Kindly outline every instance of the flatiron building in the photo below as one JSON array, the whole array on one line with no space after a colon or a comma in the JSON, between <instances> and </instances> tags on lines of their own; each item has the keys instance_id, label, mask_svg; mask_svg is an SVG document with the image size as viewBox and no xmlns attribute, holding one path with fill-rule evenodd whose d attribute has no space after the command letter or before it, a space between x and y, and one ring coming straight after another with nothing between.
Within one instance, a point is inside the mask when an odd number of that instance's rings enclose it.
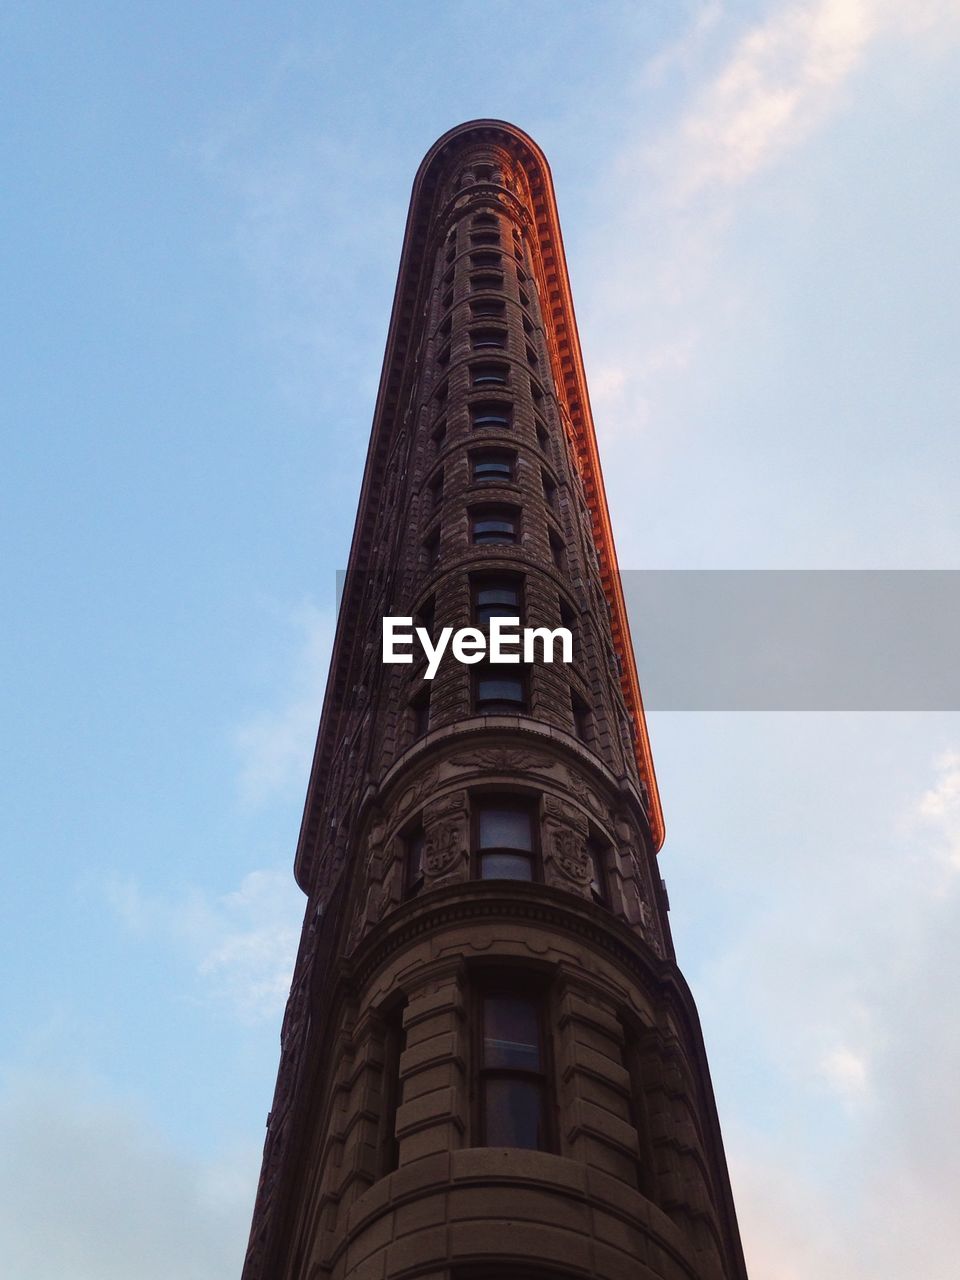
<instances>
[{"instance_id":1,"label":"flatiron building","mask_svg":"<svg viewBox=\"0 0 960 1280\"><path fill-rule=\"evenodd\" d=\"M486 119L452 129L430 149L415 178L375 414L294 870L307 901L243 1280L580 1280L743 1280L746 1274L708 1069L694 1002L676 964L657 859L664 833L548 163L536 143L513 125ZM446 657L430 682L421 659L402 666L381 661L383 617L407 616L433 636L442 626L487 628L496 615L573 634L572 663L468 664Z\"/></svg>"}]
</instances>

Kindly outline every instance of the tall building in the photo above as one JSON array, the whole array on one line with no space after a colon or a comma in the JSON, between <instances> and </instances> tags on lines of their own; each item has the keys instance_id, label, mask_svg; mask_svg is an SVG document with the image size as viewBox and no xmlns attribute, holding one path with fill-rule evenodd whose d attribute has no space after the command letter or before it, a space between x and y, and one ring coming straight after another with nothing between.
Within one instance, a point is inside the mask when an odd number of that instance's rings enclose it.
<instances>
[{"instance_id":1,"label":"tall building","mask_svg":"<svg viewBox=\"0 0 960 1280\"><path fill-rule=\"evenodd\" d=\"M485 1280L489 1278L730 1280L746 1274L695 1003L676 965L657 860L663 824L618 572L549 168L537 144L512 125L485 119L453 128L430 149L415 179L366 468L294 871L308 899L243 1280ZM443 626L488 628L494 616L572 632L573 662L467 665L448 654L430 682L422 658L407 666L382 662L382 618L408 616L435 636Z\"/></svg>"}]
</instances>

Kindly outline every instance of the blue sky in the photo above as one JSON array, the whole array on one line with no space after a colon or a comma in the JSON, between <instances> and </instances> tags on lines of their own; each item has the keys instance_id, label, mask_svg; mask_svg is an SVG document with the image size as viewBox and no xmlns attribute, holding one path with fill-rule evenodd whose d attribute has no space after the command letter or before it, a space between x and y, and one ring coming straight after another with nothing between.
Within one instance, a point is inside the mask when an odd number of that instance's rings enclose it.
<instances>
[{"instance_id":1,"label":"blue sky","mask_svg":"<svg viewBox=\"0 0 960 1280\"><path fill-rule=\"evenodd\" d=\"M14 1277L221 1279L239 1274L278 1054L277 1034L302 907L290 870L332 633L335 572L346 561L412 177L426 148L453 123L486 114L512 120L536 137L552 164L620 558L623 568L958 568L957 171L960 5L950 0L840 0L564 5L470 4L10 4L3 17L3 452L0 456L5 752L0 810L8 876L0 941L7 978L0 1043L0 1218ZM650 722L669 835L662 857L680 958L701 1007L749 1263L764 1280L948 1280L960 1240L947 1188L958 1179L955 1088L960 1052L954 1005L960 853L960 718L950 715L659 715Z\"/></svg>"}]
</instances>

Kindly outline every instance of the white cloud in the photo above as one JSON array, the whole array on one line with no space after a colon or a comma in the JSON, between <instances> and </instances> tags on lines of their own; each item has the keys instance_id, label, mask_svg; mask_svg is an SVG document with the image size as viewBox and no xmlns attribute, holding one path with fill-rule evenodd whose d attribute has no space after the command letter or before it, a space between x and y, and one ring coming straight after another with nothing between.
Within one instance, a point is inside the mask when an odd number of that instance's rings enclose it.
<instances>
[{"instance_id":1,"label":"white cloud","mask_svg":"<svg viewBox=\"0 0 960 1280\"><path fill-rule=\"evenodd\" d=\"M324 693L335 624L330 614L308 604L293 612L293 624L299 635L298 649L291 663L289 685L277 707L256 713L244 721L234 732L234 745L240 760L240 789L243 800L257 805L275 797L302 791L306 784Z\"/></svg>"},{"instance_id":2,"label":"white cloud","mask_svg":"<svg viewBox=\"0 0 960 1280\"><path fill-rule=\"evenodd\" d=\"M914 37L953 26L960 13L957 5L939 0L917 0L909 6L890 0L810 0L778 5L740 36L726 60L695 96L693 103L652 154L673 196L685 203L712 187L731 187L744 182L811 136L836 110L845 88L860 67L871 44L883 35ZM707 6L694 25L688 48L701 45L705 34L720 27L715 7Z\"/></svg>"},{"instance_id":3,"label":"white cloud","mask_svg":"<svg viewBox=\"0 0 960 1280\"><path fill-rule=\"evenodd\" d=\"M290 871L258 870L246 874L236 891L217 896L196 888L175 901L144 894L135 880L116 881L107 886L107 900L123 924L143 941L158 941L183 953L190 961L197 977L197 997L226 1009L245 1023L277 1018L282 1011L288 990L299 938L305 900Z\"/></svg>"},{"instance_id":4,"label":"white cloud","mask_svg":"<svg viewBox=\"0 0 960 1280\"><path fill-rule=\"evenodd\" d=\"M35 1078L10 1080L0 1097L0 1236L3 1240L4 1274L21 1280L131 1280L234 1280L239 1274L247 1238L259 1166L259 1150L252 1148L225 1153L206 1163L180 1153L135 1112L78 1085L73 1079Z\"/></svg>"},{"instance_id":5,"label":"white cloud","mask_svg":"<svg viewBox=\"0 0 960 1280\"><path fill-rule=\"evenodd\" d=\"M820 1071L832 1088L842 1095L858 1095L863 1093L867 1084L867 1064L863 1056L845 1046L839 1046L824 1054L820 1062Z\"/></svg>"},{"instance_id":6,"label":"white cloud","mask_svg":"<svg viewBox=\"0 0 960 1280\"><path fill-rule=\"evenodd\" d=\"M619 151L597 172L608 217L601 222L575 282L589 380L596 399L597 419L622 563L688 568L703 564L773 566L794 555L797 564L863 564L863 555L936 563L950 537L936 538L937 484L926 485L902 537L853 525L857 499L866 507L865 520L893 522L870 467L853 471L854 504L837 498L835 473L819 464L825 452L852 453L864 418L877 419L872 380L843 383L831 405L796 425L806 389L831 386L815 363L823 333L840 313L870 321L876 281L866 266L872 228L863 207L876 209L877 237L884 235L883 215L899 170L908 194L916 154L950 154L949 124L918 139L919 152L906 144L909 114L924 111L924 84L942 85L943 60L960 40L960 4L955 0L784 0L751 6L702 5L685 38L638 73ZM878 424L872 468L895 468L903 428L895 408ZM895 386L909 348L900 342L878 355ZM923 300L907 296L901 321L905 332L928 322ZM864 326L840 324L835 352L861 353L854 338ZM845 218L851 229L849 299L843 299ZM677 522L675 512L685 501L699 517ZM876 123L889 123L892 141L886 149ZM869 205L858 205L855 188L870 186ZM891 247L877 240L874 261L884 261ZM800 273L794 259L809 254L810 270ZM935 413L924 426L936 441L938 428ZM954 246L938 242L929 252L949 254ZM813 314L815 297L824 297L823 317ZM636 503L638 480L648 501Z\"/></svg>"},{"instance_id":7,"label":"white cloud","mask_svg":"<svg viewBox=\"0 0 960 1280\"><path fill-rule=\"evenodd\" d=\"M919 821L935 834L937 851L952 870L960 870L960 752L952 751L943 754L937 762L937 779L934 785L922 795L917 808L916 815Z\"/></svg>"},{"instance_id":8,"label":"white cloud","mask_svg":"<svg viewBox=\"0 0 960 1280\"><path fill-rule=\"evenodd\" d=\"M904 797L894 771L873 773L884 757L866 744L879 731L896 739L898 718L861 717L867 777L849 757L855 733L837 729L837 743L822 743L824 761L797 771L763 802L771 807L802 790L809 800L799 811L807 827L801 840L789 834L794 811L782 815L782 840L769 870L735 854L724 862L724 880L749 887L737 909L738 935L720 954L706 980L693 983L699 1005L708 1011L707 1048L717 1069L716 1050L724 1055L721 1113L750 1274L777 1280L897 1280L905 1274L952 1280L960 1247L960 1225L953 1200L960 1177L960 1155L955 1142L960 1045L953 977L960 969L960 889L954 876L945 882L940 854L945 830L957 831L957 752L947 752L934 766L934 784ZM763 838L751 847L771 858ZM937 819L932 827L918 820L928 811ZM817 717L826 733L837 720Z\"/></svg>"}]
</instances>

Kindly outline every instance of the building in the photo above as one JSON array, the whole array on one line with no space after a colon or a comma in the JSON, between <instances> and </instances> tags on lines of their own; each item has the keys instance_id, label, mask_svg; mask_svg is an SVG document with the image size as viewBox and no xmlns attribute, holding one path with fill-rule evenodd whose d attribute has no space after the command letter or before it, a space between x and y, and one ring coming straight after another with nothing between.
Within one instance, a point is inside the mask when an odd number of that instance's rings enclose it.
<instances>
[{"instance_id":1,"label":"building","mask_svg":"<svg viewBox=\"0 0 960 1280\"><path fill-rule=\"evenodd\" d=\"M746 1275L702 1039L692 998L675 963L657 860L663 825L618 573L549 169L540 148L517 128L495 120L455 127L431 148L415 179L365 474L295 866L308 906L288 1007L244 1280L483 1280L487 1277L732 1280ZM573 631L574 663L486 666L447 661L430 683L420 665L383 665L380 628L384 615L412 616L423 627L486 625L495 614Z\"/></svg>"}]
</instances>

